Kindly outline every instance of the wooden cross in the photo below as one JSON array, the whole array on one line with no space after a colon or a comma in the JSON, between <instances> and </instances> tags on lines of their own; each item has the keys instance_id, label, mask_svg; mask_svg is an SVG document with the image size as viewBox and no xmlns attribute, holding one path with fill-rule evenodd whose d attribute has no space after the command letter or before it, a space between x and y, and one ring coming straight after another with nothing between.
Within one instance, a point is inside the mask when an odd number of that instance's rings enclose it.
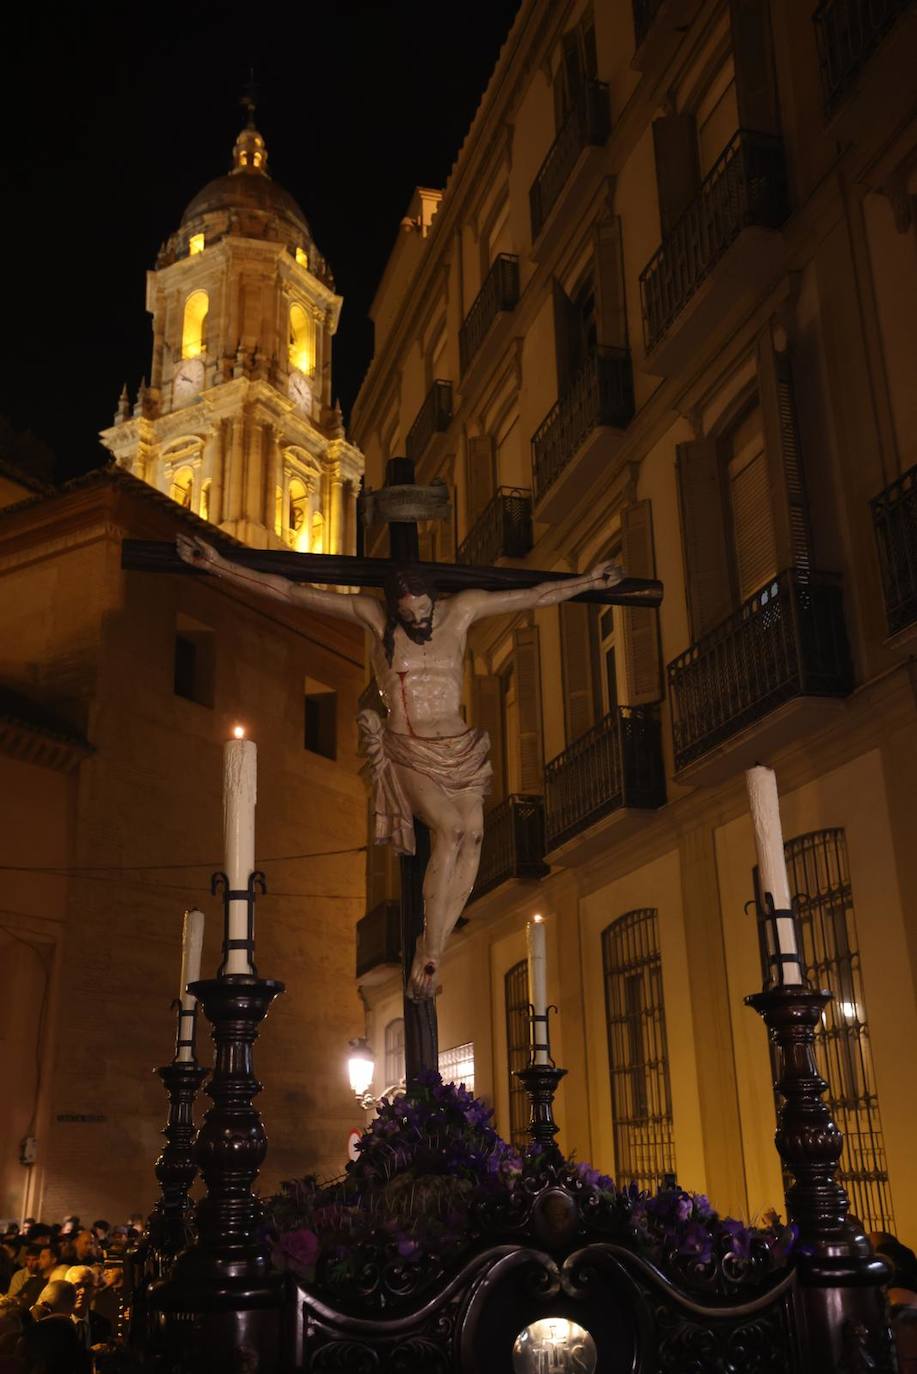
<instances>
[{"instance_id":1,"label":"wooden cross","mask_svg":"<svg viewBox=\"0 0 917 1374\"><path fill-rule=\"evenodd\" d=\"M370 558L221 546L222 554L241 566L281 575L293 581L330 585L381 587L393 565L413 565L427 573L439 592L449 593L468 588L491 590L529 587L552 580L568 580L573 574L504 567L480 567L420 561L417 521L389 519L389 558ZM406 1081L411 1082L421 1071L438 1069L437 1021L434 998L419 1002L406 995L416 942L423 929L423 881L429 853L429 832L415 817L416 853L401 858L401 943L403 971ZM124 540L122 548L123 569L204 575L181 559L174 544L160 541ZM662 583L653 579L626 578L611 587L581 593L571 600L629 607L658 607L662 598ZM388 461L385 488L403 491L414 484L414 461L397 457ZM418 487L418 497L426 490Z\"/></svg>"}]
</instances>

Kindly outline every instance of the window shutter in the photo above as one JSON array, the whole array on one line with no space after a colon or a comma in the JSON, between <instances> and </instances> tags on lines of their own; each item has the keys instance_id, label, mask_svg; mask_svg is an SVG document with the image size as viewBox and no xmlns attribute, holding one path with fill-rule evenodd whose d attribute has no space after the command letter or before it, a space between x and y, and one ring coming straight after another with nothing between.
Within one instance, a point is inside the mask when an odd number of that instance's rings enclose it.
<instances>
[{"instance_id":1,"label":"window shutter","mask_svg":"<svg viewBox=\"0 0 917 1374\"><path fill-rule=\"evenodd\" d=\"M473 526L494 495L495 487L495 444L493 435L482 435L469 438L466 474L466 507L468 530Z\"/></svg>"},{"instance_id":2,"label":"window shutter","mask_svg":"<svg viewBox=\"0 0 917 1374\"><path fill-rule=\"evenodd\" d=\"M730 16L736 77L736 92L740 128L777 135L780 131L779 105L777 96L773 39L770 20L770 0L730 0Z\"/></svg>"},{"instance_id":3,"label":"window shutter","mask_svg":"<svg viewBox=\"0 0 917 1374\"><path fill-rule=\"evenodd\" d=\"M398 870L397 858L391 845L378 845L373 842L375 827L373 807L373 799L370 798L368 810L368 828L369 842L367 848L366 873L366 910L370 911L383 902L396 899L399 893Z\"/></svg>"},{"instance_id":4,"label":"window shutter","mask_svg":"<svg viewBox=\"0 0 917 1374\"><path fill-rule=\"evenodd\" d=\"M772 332L769 326L758 338L758 381L774 519L778 566L782 569L792 567L806 573L811 570L812 550L811 528L804 471L795 404L790 356L774 348Z\"/></svg>"},{"instance_id":5,"label":"window shutter","mask_svg":"<svg viewBox=\"0 0 917 1374\"><path fill-rule=\"evenodd\" d=\"M574 379L579 348L579 324L574 303L570 299L559 282L555 278L553 292L558 397L564 397Z\"/></svg>"},{"instance_id":6,"label":"window shutter","mask_svg":"<svg viewBox=\"0 0 917 1374\"><path fill-rule=\"evenodd\" d=\"M623 623L628 705L642 705L661 700L661 661L657 610L650 608L633 608L623 610ZM622 510L622 561L628 577L655 578L655 563L653 539L651 502L644 499Z\"/></svg>"},{"instance_id":7,"label":"window shutter","mask_svg":"<svg viewBox=\"0 0 917 1374\"><path fill-rule=\"evenodd\" d=\"M620 216L613 216L598 222L595 233L594 260L597 341L600 346L624 348L628 343L621 224Z\"/></svg>"},{"instance_id":8,"label":"window shutter","mask_svg":"<svg viewBox=\"0 0 917 1374\"><path fill-rule=\"evenodd\" d=\"M521 786L523 793L539 793L543 791L543 746L540 677L539 632L537 626L527 626L515 629L513 634L516 687L520 728L520 760Z\"/></svg>"},{"instance_id":9,"label":"window shutter","mask_svg":"<svg viewBox=\"0 0 917 1374\"><path fill-rule=\"evenodd\" d=\"M699 184L699 161L696 124L692 114L684 113L657 118L652 124L662 236L667 236L676 221L694 198Z\"/></svg>"},{"instance_id":10,"label":"window shutter","mask_svg":"<svg viewBox=\"0 0 917 1374\"><path fill-rule=\"evenodd\" d=\"M489 732L491 743L490 759L493 771L493 781L490 793L485 800L485 808L489 809L503 798L505 787L505 773L501 681L498 675L476 675L473 680L473 708L475 727Z\"/></svg>"},{"instance_id":11,"label":"window shutter","mask_svg":"<svg viewBox=\"0 0 917 1374\"><path fill-rule=\"evenodd\" d=\"M565 735L568 744L582 735L595 724L597 713L596 702L593 637L593 614L590 605L567 603L559 607L565 713Z\"/></svg>"},{"instance_id":12,"label":"window shutter","mask_svg":"<svg viewBox=\"0 0 917 1374\"><path fill-rule=\"evenodd\" d=\"M728 561L718 455L715 442L708 438L677 445L676 464L685 566L686 590L693 638L698 639L726 618L732 609L732 589Z\"/></svg>"},{"instance_id":13,"label":"window shutter","mask_svg":"<svg viewBox=\"0 0 917 1374\"><path fill-rule=\"evenodd\" d=\"M738 470L730 472L730 496L732 507L734 546L740 598L743 602L778 572L778 560L767 458L762 445L761 450Z\"/></svg>"}]
</instances>

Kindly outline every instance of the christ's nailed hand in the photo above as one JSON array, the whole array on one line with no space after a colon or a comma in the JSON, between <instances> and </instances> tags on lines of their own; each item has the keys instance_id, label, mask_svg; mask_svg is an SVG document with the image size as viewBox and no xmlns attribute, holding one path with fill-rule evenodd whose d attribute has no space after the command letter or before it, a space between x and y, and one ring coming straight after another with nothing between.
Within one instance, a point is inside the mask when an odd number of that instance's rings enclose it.
<instances>
[{"instance_id":1,"label":"christ's nailed hand","mask_svg":"<svg viewBox=\"0 0 917 1374\"><path fill-rule=\"evenodd\" d=\"M221 557L214 548L201 538L194 536L178 535L176 539L177 551L184 562L203 571L212 572L217 572L222 562Z\"/></svg>"},{"instance_id":2,"label":"christ's nailed hand","mask_svg":"<svg viewBox=\"0 0 917 1374\"><path fill-rule=\"evenodd\" d=\"M624 577L624 571L620 564L613 562L607 562L598 565L591 570L590 578L606 587L612 586L622 581Z\"/></svg>"}]
</instances>

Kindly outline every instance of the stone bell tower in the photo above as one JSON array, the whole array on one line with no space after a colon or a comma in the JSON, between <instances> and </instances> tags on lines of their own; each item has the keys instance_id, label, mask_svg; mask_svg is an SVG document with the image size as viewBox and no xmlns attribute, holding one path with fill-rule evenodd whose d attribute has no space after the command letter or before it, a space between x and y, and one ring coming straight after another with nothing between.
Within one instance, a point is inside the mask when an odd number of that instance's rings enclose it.
<instances>
[{"instance_id":1,"label":"stone bell tower","mask_svg":"<svg viewBox=\"0 0 917 1374\"><path fill-rule=\"evenodd\" d=\"M232 171L208 183L188 205L178 229L163 246L147 281L147 308L153 316L153 353L150 379L133 403L124 388L113 425L102 432L102 441L123 467L228 533L255 547L291 547L302 552L355 552L357 494L364 465L361 453L345 439L340 411L331 404L331 343L342 307L328 264L317 249L301 207L268 175L268 153L248 101L249 119L234 145Z\"/></svg>"}]
</instances>

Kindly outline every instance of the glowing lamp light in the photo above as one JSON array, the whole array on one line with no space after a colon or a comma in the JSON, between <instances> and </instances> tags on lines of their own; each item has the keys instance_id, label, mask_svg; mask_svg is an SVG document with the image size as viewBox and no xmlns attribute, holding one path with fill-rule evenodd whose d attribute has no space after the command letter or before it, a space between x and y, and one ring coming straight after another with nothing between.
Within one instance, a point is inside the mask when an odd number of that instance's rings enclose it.
<instances>
[{"instance_id":1,"label":"glowing lamp light","mask_svg":"<svg viewBox=\"0 0 917 1374\"><path fill-rule=\"evenodd\" d=\"M840 1004L841 1011L846 1018L852 1020L857 1018L857 1007L855 1002L849 1001L842 1001Z\"/></svg>"},{"instance_id":2,"label":"glowing lamp light","mask_svg":"<svg viewBox=\"0 0 917 1374\"><path fill-rule=\"evenodd\" d=\"M372 1052L365 1038L360 1037L349 1041L350 1053L348 1057L348 1074L351 1088L357 1098L362 1099L372 1084L375 1066Z\"/></svg>"},{"instance_id":3,"label":"glowing lamp light","mask_svg":"<svg viewBox=\"0 0 917 1374\"><path fill-rule=\"evenodd\" d=\"M239 739L245 738L246 731L244 726L240 725L236 725L233 729L233 734L234 738Z\"/></svg>"}]
</instances>

